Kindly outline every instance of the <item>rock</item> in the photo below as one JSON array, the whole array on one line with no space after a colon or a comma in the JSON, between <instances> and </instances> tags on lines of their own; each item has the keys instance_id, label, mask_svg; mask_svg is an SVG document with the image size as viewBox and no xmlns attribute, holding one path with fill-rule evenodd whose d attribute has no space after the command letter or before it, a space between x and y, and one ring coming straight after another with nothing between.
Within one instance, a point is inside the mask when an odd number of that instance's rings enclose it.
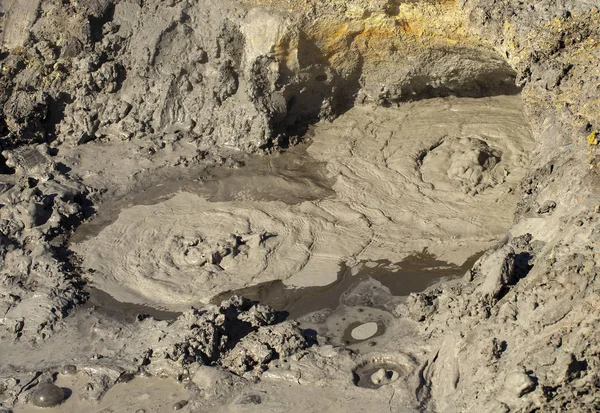
<instances>
[{"instance_id":1,"label":"rock","mask_svg":"<svg viewBox=\"0 0 600 413\"><path fill-rule=\"evenodd\" d=\"M512 372L506 376L504 384L504 388L510 393L518 397L521 397L535 389L536 386L534 380L524 372Z\"/></svg>"},{"instance_id":2,"label":"rock","mask_svg":"<svg viewBox=\"0 0 600 413\"><path fill-rule=\"evenodd\" d=\"M37 92L21 91L21 93L16 93L5 103L4 107L5 121L12 136L16 141L32 143L45 141L46 137L45 121L48 115L48 108L51 103L51 99L47 93Z\"/></svg>"},{"instance_id":3,"label":"rock","mask_svg":"<svg viewBox=\"0 0 600 413\"><path fill-rule=\"evenodd\" d=\"M64 401L65 397L65 393L63 389L59 387L52 383L47 383L39 386L33 393L31 401L35 406L40 407L52 407L56 406L60 404Z\"/></svg>"}]
</instances>

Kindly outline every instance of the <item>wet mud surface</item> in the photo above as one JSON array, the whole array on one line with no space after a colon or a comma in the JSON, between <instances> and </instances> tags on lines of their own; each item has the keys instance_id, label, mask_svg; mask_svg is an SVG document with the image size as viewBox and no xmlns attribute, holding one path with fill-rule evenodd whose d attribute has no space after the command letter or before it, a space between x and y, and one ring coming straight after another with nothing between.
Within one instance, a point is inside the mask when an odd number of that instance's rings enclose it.
<instances>
[{"instance_id":1,"label":"wet mud surface","mask_svg":"<svg viewBox=\"0 0 600 413\"><path fill-rule=\"evenodd\" d=\"M125 322L132 322L137 321L144 317L151 317L157 320L171 320L175 319L183 313L166 311L138 304L120 302L116 300L107 293L92 287L88 287L87 292L89 295L89 299L84 306L84 308L91 308L112 318Z\"/></svg>"},{"instance_id":2,"label":"wet mud surface","mask_svg":"<svg viewBox=\"0 0 600 413\"><path fill-rule=\"evenodd\" d=\"M318 301L333 307L339 296L363 276L378 278L396 297L423 290L437 278L460 273L471 256L498 241L509 222L514 187L528 160L529 130L518 112L520 96L504 96L481 100L450 98L412 104L396 109L357 107L330 124L322 123L312 128L310 145L294 148L265 162L260 158L248 158L231 168L213 168L177 177L153 178L146 188L125 196L103 201L95 218L79 227L69 243L92 285L122 302L129 302L177 312L219 300L235 290L298 314L324 307ZM359 277L347 276L347 269ZM430 255L417 255L426 250Z\"/></svg>"},{"instance_id":3,"label":"wet mud surface","mask_svg":"<svg viewBox=\"0 0 600 413\"><path fill-rule=\"evenodd\" d=\"M175 409L175 404L189 399L188 392L184 389L174 380L155 378L134 378L128 382L118 383L107 392L99 403L93 400L86 400L79 397L86 385L81 373L72 375L58 375L56 384L67 390L69 396L63 402L56 406L43 408L32 406L25 406L15 409L15 413L37 413L42 412L63 413L80 412L84 411L101 413L115 412L136 412L143 411L149 413L165 413L180 409Z\"/></svg>"},{"instance_id":4,"label":"wet mud surface","mask_svg":"<svg viewBox=\"0 0 600 413\"><path fill-rule=\"evenodd\" d=\"M179 192L187 192L200 195L212 202L251 201L277 201L292 205L307 201L323 199L334 195L332 179L326 176L325 163L314 160L306 151L306 145L298 145L283 153L265 157L247 157L230 167L213 167L187 170L167 182L159 180L155 177L139 177L140 186L133 192L102 202L92 220L81 225L70 239L71 244L79 243L97 236L100 231L114 222L123 209L137 205L152 205L169 199Z\"/></svg>"},{"instance_id":5,"label":"wet mud surface","mask_svg":"<svg viewBox=\"0 0 600 413\"><path fill-rule=\"evenodd\" d=\"M326 309L335 310L340 304L343 295L354 287L368 279L373 279L381 283L389 292L392 296L403 297L415 292L421 292L431 285L444 279L449 279L461 276L472 267L473 263L479 258L479 254L466 261L462 266L458 266L440 261L429 254L424 253L408 257L399 263L379 262L362 263L352 269L343 264L336 281L326 286L318 287L309 287L297 289L287 287L284 283L278 280L261 284L238 290L225 292L213 298L211 302L215 304L235 294L249 298L271 306L276 310L288 312L290 318L297 318L315 311ZM377 306L377 302L372 302L372 306Z\"/></svg>"},{"instance_id":6,"label":"wet mud surface","mask_svg":"<svg viewBox=\"0 0 600 413\"><path fill-rule=\"evenodd\" d=\"M235 0L107 0L95 1L1 0L0 17L0 413L71 412L349 412L600 412L599 362L600 184L600 103L599 99L600 10L594 0L331 1ZM239 292L277 307L241 298Z\"/></svg>"}]
</instances>

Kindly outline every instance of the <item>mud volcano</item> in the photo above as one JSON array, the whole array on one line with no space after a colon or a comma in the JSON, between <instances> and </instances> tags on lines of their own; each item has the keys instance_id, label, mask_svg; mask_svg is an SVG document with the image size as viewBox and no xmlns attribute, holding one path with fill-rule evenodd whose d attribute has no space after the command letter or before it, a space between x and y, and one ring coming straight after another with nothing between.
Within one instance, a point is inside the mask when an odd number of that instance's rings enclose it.
<instances>
[{"instance_id":1,"label":"mud volcano","mask_svg":"<svg viewBox=\"0 0 600 413\"><path fill-rule=\"evenodd\" d=\"M600 74L600 9L596 1L394 0L285 1L277 0L0 0L0 413L107 411L334 412L468 412L599 411L599 206Z\"/></svg>"}]
</instances>

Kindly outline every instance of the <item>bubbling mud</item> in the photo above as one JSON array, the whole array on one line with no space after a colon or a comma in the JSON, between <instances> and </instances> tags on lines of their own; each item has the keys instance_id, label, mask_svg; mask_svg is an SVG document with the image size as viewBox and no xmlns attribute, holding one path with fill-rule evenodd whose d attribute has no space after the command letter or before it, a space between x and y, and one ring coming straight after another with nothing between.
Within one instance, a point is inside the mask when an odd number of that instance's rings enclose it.
<instances>
[{"instance_id":1,"label":"bubbling mud","mask_svg":"<svg viewBox=\"0 0 600 413\"><path fill-rule=\"evenodd\" d=\"M354 379L354 383L356 386L370 389L377 389L383 386L389 385L393 383L406 373L407 368L391 359L385 357L380 359L378 358L362 363L353 371Z\"/></svg>"},{"instance_id":2,"label":"bubbling mud","mask_svg":"<svg viewBox=\"0 0 600 413\"><path fill-rule=\"evenodd\" d=\"M142 204L122 206L115 220L97 229L93 237L76 237L72 248L91 272L90 280L94 286L121 301L148 305L175 311L209 301L218 294L276 280L291 288L326 286L336 282L342 263L352 269L365 261L387 260L397 262L424 250L447 262L460 265L475 253L493 245L510 225L516 200L515 189L529 161L529 153L533 143L518 95L480 99L446 98L408 104L398 108L355 107L333 122L317 124L311 132L313 141L307 150L311 166L324 165L324 178L308 184L314 177L307 174L302 186L289 185L289 180L277 178L277 174L257 176L242 167L230 176L231 188L221 185L216 189L207 184L174 188L172 194ZM297 189L301 196L291 196Z\"/></svg>"},{"instance_id":3,"label":"bubbling mud","mask_svg":"<svg viewBox=\"0 0 600 413\"><path fill-rule=\"evenodd\" d=\"M376 335L380 327L374 322L368 322L359 325L353 328L350 332L351 337L356 340L365 340L370 338Z\"/></svg>"},{"instance_id":4,"label":"bubbling mud","mask_svg":"<svg viewBox=\"0 0 600 413\"><path fill-rule=\"evenodd\" d=\"M32 397L32 402L35 406L44 408L56 406L63 402L65 398L65 393L63 389L59 387L52 383L46 383L37 388Z\"/></svg>"}]
</instances>

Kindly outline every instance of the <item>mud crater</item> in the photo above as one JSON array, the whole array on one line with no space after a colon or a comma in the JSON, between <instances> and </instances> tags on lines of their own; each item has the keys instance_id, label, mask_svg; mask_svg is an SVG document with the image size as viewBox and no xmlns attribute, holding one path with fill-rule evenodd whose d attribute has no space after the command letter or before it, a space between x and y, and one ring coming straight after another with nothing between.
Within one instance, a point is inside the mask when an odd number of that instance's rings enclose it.
<instances>
[{"instance_id":1,"label":"mud crater","mask_svg":"<svg viewBox=\"0 0 600 413\"><path fill-rule=\"evenodd\" d=\"M391 385L395 382L408 376L411 371L412 366L402 361L400 357L394 356L383 355L381 356L372 356L361 361L353 370L353 381L355 386L375 390L381 387Z\"/></svg>"},{"instance_id":2,"label":"mud crater","mask_svg":"<svg viewBox=\"0 0 600 413\"><path fill-rule=\"evenodd\" d=\"M419 160L419 168L423 181L428 183L438 190L452 191L457 189L456 184L460 184L460 190L475 195L482 192L486 189L495 187L504 183L510 172L504 165L499 165L502 160L502 151L493 147L483 139L474 137L453 138L447 137L438 143L424 154ZM445 165L448 170L441 169L440 165Z\"/></svg>"}]
</instances>

